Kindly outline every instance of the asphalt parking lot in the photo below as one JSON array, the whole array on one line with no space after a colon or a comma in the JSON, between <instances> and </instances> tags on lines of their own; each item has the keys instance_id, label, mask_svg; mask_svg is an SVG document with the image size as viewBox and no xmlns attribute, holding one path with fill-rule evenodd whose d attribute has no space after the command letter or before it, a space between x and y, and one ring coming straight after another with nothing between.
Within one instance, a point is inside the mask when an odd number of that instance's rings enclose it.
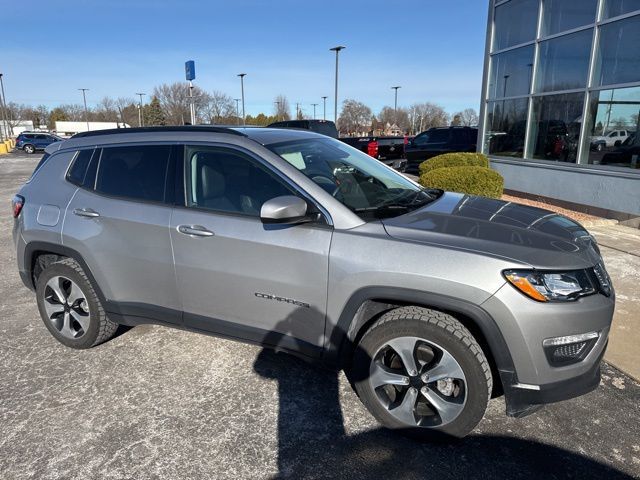
<instances>
[{"instance_id":1,"label":"asphalt parking lot","mask_svg":"<svg viewBox=\"0 0 640 480\"><path fill-rule=\"evenodd\" d=\"M8 203L20 184L28 177L40 156L0 155L0 272L0 479L58 479L129 478L134 479L361 478L640 478L640 385L606 364L600 389L580 398L554 405L524 419L505 418L503 400L493 399L483 421L470 437L455 444L420 444L381 429L360 404L344 376L313 367L286 355L269 352L258 347L158 326L143 326L121 331L115 339L88 351L71 350L54 341L41 322L33 294L22 285L17 273L11 236L12 221Z\"/></svg>"}]
</instances>

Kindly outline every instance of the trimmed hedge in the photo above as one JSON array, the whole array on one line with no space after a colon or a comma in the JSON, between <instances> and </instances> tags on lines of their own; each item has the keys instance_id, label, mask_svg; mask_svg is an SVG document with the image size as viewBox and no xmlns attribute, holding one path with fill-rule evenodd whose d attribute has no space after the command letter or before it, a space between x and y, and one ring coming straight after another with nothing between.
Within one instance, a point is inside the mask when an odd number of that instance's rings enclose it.
<instances>
[{"instance_id":1,"label":"trimmed hedge","mask_svg":"<svg viewBox=\"0 0 640 480\"><path fill-rule=\"evenodd\" d=\"M491 169L478 166L457 166L455 167L441 168L430 171L420 176L420 184L426 187L438 188L443 190L496 198L500 198L503 192L504 179L499 173Z\"/></svg>"},{"instance_id":2,"label":"trimmed hedge","mask_svg":"<svg viewBox=\"0 0 640 480\"><path fill-rule=\"evenodd\" d=\"M463 166L475 166L489 168L489 161L486 155L480 153L470 152L457 152L439 155L423 162L419 166L419 174L422 175L430 171L441 168Z\"/></svg>"}]
</instances>

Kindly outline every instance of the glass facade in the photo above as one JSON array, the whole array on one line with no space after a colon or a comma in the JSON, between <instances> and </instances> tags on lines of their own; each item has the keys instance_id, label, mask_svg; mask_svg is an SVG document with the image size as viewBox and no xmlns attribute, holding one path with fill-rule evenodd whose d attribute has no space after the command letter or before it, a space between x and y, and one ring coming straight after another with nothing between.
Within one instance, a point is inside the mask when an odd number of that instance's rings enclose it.
<instances>
[{"instance_id":1,"label":"glass facade","mask_svg":"<svg viewBox=\"0 0 640 480\"><path fill-rule=\"evenodd\" d=\"M486 70L484 104L481 131L483 136L482 151L494 157L506 157L523 161L547 161L640 173L640 119L640 10L640 0L494 0L490 22L490 38Z\"/></svg>"}]
</instances>

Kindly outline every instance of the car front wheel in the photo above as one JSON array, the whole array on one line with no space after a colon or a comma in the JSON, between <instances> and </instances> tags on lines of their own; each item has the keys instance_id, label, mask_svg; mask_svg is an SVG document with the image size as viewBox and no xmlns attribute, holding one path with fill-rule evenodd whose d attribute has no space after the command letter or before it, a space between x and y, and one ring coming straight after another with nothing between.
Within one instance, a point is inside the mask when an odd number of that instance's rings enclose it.
<instances>
[{"instance_id":1,"label":"car front wheel","mask_svg":"<svg viewBox=\"0 0 640 480\"><path fill-rule=\"evenodd\" d=\"M401 307L385 313L363 336L354 355L353 376L356 390L364 404L380 423L389 428L424 440L458 438L466 436L482 420L492 389L492 378L489 364L481 348L473 336L458 320L442 312L420 307Z\"/></svg>"}]
</instances>

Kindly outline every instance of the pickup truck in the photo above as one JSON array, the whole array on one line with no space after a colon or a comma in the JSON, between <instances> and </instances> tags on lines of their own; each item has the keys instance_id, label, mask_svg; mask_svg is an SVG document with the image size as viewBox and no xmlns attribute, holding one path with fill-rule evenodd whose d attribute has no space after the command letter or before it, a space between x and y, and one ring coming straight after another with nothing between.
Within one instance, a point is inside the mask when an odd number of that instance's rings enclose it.
<instances>
[{"instance_id":1,"label":"pickup truck","mask_svg":"<svg viewBox=\"0 0 640 480\"><path fill-rule=\"evenodd\" d=\"M270 124L267 128L292 128L308 130L335 138L347 144L364 152L391 167L401 172L405 171L407 163L404 157L404 149L409 137L393 137L389 136L379 137L370 136L360 137L339 137L337 129L333 121L319 120L289 120Z\"/></svg>"}]
</instances>

